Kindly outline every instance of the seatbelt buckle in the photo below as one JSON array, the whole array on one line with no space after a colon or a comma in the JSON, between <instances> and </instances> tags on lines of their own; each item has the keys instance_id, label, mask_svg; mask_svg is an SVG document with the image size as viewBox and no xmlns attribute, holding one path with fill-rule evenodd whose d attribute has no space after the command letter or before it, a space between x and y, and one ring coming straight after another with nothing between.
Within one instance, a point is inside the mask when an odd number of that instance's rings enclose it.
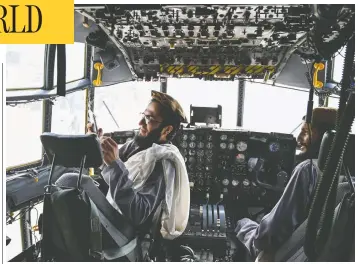
<instances>
[{"instance_id":1,"label":"seatbelt buckle","mask_svg":"<svg viewBox=\"0 0 358 264\"><path fill-rule=\"evenodd\" d=\"M89 255L95 259L97 260L104 261L104 257L103 252L99 252L91 249L89 249Z\"/></svg>"}]
</instances>

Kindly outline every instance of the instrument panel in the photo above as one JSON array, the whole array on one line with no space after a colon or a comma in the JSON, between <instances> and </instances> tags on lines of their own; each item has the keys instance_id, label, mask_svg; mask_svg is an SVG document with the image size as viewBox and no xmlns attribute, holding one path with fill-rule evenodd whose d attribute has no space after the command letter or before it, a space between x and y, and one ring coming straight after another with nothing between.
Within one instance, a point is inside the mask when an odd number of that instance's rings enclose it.
<instances>
[{"instance_id":1,"label":"instrument panel","mask_svg":"<svg viewBox=\"0 0 358 264\"><path fill-rule=\"evenodd\" d=\"M296 145L296 139L290 134L254 132L236 129L228 129L204 127L183 128L172 143L177 146L185 161L189 179L193 203L199 204L210 201L214 203L221 202L238 201L247 203L254 206L264 206L273 199L269 196L273 193L281 194L290 178L294 164ZM123 144L134 137L136 131L121 131L108 134L119 144Z\"/></svg>"},{"instance_id":2,"label":"instrument panel","mask_svg":"<svg viewBox=\"0 0 358 264\"><path fill-rule=\"evenodd\" d=\"M208 192L216 179L214 173L214 169L213 164L215 164L215 158L214 153L216 152L213 134L213 130L204 128L203 129L189 128L184 130L182 134L178 138L177 146L182 154L186 163L190 183L192 188L199 192Z\"/></svg>"},{"instance_id":3,"label":"instrument panel","mask_svg":"<svg viewBox=\"0 0 358 264\"><path fill-rule=\"evenodd\" d=\"M232 130L212 128L198 128L187 128L183 130L182 134L177 137L176 145L182 154L186 163L188 172L191 189L193 194L199 194L202 200L219 201L220 199L225 201L236 200L246 201L258 205L264 203L268 193L272 191L278 192L282 192L286 185L293 169L296 144L295 138L291 134L268 133L263 133L238 130Z\"/></svg>"}]
</instances>

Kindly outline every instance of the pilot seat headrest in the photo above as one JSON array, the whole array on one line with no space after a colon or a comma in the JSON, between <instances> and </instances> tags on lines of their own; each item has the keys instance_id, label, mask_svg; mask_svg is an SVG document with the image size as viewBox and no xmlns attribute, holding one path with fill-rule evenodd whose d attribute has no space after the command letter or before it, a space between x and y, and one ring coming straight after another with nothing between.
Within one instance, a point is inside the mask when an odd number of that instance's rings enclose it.
<instances>
[{"instance_id":1,"label":"pilot seat headrest","mask_svg":"<svg viewBox=\"0 0 358 264\"><path fill-rule=\"evenodd\" d=\"M86 156L86 159L84 164L84 168L98 167L102 165L103 161L103 157L98 137L94 134L78 135L62 135L46 132L40 136L42 144L49 159L52 163L55 156L55 165L60 165L69 168L80 167L83 157Z\"/></svg>"},{"instance_id":2,"label":"pilot seat headrest","mask_svg":"<svg viewBox=\"0 0 358 264\"><path fill-rule=\"evenodd\" d=\"M336 131L332 130L330 130L325 133L322 139L322 140L319 153L318 162L318 166L321 171L323 171L326 161L327 158L329 154L333 140L336 134ZM349 134L349 140L345 150L343 163L346 164L352 176L355 175L355 134Z\"/></svg>"}]
</instances>

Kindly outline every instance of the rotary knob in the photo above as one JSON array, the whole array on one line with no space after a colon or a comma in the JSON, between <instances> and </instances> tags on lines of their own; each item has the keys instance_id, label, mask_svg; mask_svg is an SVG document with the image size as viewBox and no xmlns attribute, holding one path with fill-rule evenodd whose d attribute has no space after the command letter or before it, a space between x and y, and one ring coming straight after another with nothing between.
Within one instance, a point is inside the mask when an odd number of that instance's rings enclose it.
<instances>
[{"instance_id":1,"label":"rotary knob","mask_svg":"<svg viewBox=\"0 0 358 264\"><path fill-rule=\"evenodd\" d=\"M223 179L222 182L223 185L226 186L230 184L228 183L230 183L228 179Z\"/></svg>"},{"instance_id":2,"label":"rotary knob","mask_svg":"<svg viewBox=\"0 0 358 264\"><path fill-rule=\"evenodd\" d=\"M250 184L250 181L248 179L244 179L242 183L243 187L245 188L249 188Z\"/></svg>"}]
</instances>

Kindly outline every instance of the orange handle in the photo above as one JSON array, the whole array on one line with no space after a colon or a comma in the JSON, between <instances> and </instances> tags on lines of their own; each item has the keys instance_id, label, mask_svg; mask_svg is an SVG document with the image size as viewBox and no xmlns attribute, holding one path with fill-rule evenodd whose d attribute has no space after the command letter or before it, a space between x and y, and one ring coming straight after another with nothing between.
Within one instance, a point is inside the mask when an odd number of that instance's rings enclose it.
<instances>
[{"instance_id":1,"label":"orange handle","mask_svg":"<svg viewBox=\"0 0 358 264\"><path fill-rule=\"evenodd\" d=\"M98 62L94 64L94 68L98 71L96 80L93 81L93 85L96 86L98 86L102 84L102 76L101 71L104 67L104 65L102 63Z\"/></svg>"},{"instance_id":2,"label":"orange handle","mask_svg":"<svg viewBox=\"0 0 358 264\"><path fill-rule=\"evenodd\" d=\"M314 71L313 82L313 86L316 88L321 88L323 87L323 83L320 81L318 81L318 71L323 70L325 67L323 63L315 63L314 66L315 70Z\"/></svg>"}]
</instances>

